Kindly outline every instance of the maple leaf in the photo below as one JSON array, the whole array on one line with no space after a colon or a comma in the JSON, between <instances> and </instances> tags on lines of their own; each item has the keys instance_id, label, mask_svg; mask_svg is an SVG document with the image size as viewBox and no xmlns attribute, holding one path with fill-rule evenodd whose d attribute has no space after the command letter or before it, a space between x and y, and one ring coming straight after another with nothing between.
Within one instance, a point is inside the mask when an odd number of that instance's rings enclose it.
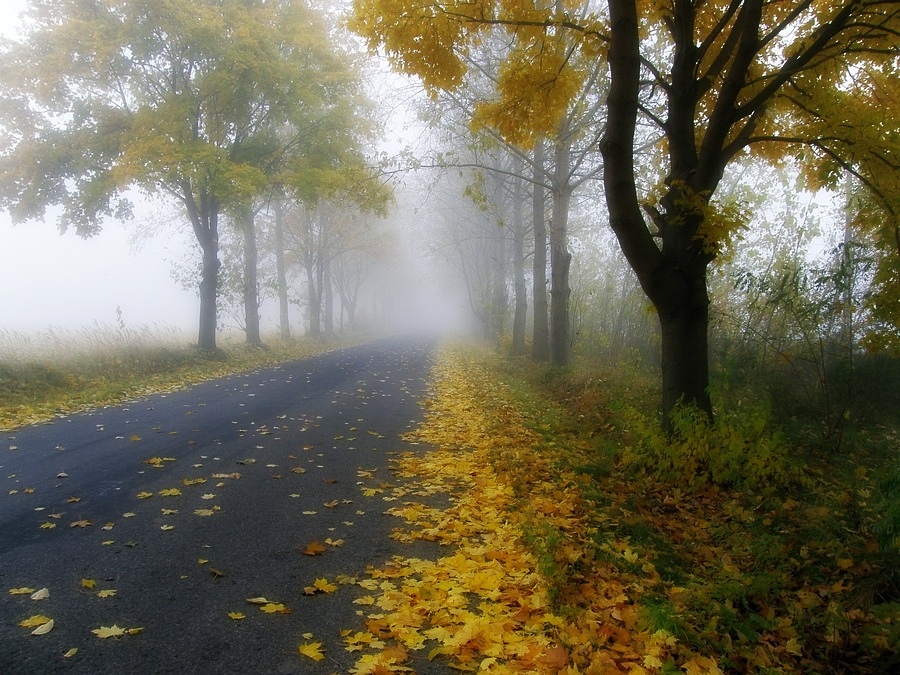
<instances>
[{"instance_id":1,"label":"maple leaf","mask_svg":"<svg viewBox=\"0 0 900 675\"><path fill-rule=\"evenodd\" d=\"M96 586L96 581L92 579L84 579L84 577L81 581L81 587L87 589L92 589Z\"/></svg>"},{"instance_id":2,"label":"maple leaf","mask_svg":"<svg viewBox=\"0 0 900 675\"><path fill-rule=\"evenodd\" d=\"M74 521L70 524L70 528L76 528L74 527L83 528L88 527L92 525L92 521L85 519Z\"/></svg>"},{"instance_id":3,"label":"maple leaf","mask_svg":"<svg viewBox=\"0 0 900 675\"><path fill-rule=\"evenodd\" d=\"M304 555L313 556L319 555L323 553L328 549L324 546L315 540L311 542L301 551Z\"/></svg>"},{"instance_id":4,"label":"maple leaf","mask_svg":"<svg viewBox=\"0 0 900 675\"><path fill-rule=\"evenodd\" d=\"M179 488L170 488L168 489L159 490L158 494L161 496L179 496L182 494Z\"/></svg>"},{"instance_id":5,"label":"maple leaf","mask_svg":"<svg viewBox=\"0 0 900 675\"><path fill-rule=\"evenodd\" d=\"M299 646L298 649L299 653L317 662L322 660L326 657L322 651L322 646L321 642L313 642L311 643L305 643Z\"/></svg>"},{"instance_id":6,"label":"maple leaf","mask_svg":"<svg viewBox=\"0 0 900 675\"><path fill-rule=\"evenodd\" d=\"M287 614L291 613L291 610L281 603L270 603L272 602L266 604L259 607L260 610L266 613L272 614L275 613Z\"/></svg>"},{"instance_id":7,"label":"maple leaf","mask_svg":"<svg viewBox=\"0 0 900 675\"><path fill-rule=\"evenodd\" d=\"M40 526L41 529L54 529L56 526L56 524L48 521L43 523Z\"/></svg>"},{"instance_id":8,"label":"maple leaf","mask_svg":"<svg viewBox=\"0 0 900 675\"><path fill-rule=\"evenodd\" d=\"M241 620L247 617L246 616L246 615L241 612L236 612L232 611L234 612L228 612L228 617L233 620Z\"/></svg>"},{"instance_id":9,"label":"maple leaf","mask_svg":"<svg viewBox=\"0 0 900 675\"><path fill-rule=\"evenodd\" d=\"M143 491L137 494L138 499L147 499L153 497L153 492Z\"/></svg>"},{"instance_id":10,"label":"maple leaf","mask_svg":"<svg viewBox=\"0 0 900 675\"><path fill-rule=\"evenodd\" d=\"M195 515L203 517L208 517L214 515L215 511L212 509L196 509L194 512Z\"/></svg>"},{"instance_id":11,"label":"maple leaf","mask_svg":"<svg viewBox=\"0 0 900 675\"><path fill-rule=\"evenodd\" d=\"M337 590L337 586L331 583L325 578L320 578L315 581L313 585L317 589L326 593L330 593Z\"/></svg>"},{"instance_id":12,"label":"maple leaf","mask_svg":"<svg viewBox=\"0 0 900 675\"><path fill-rule=\"evenodd\" d=\"M114 625L112 626L101 626L100 628L94 629L91 632L99 638L103 639L112 637L117 638L121 637L126 634L126 629Z\"/></svg>"},{"instance_id":13,"label":"maple leaf","mask_svg":"<svg viewBox=\"0 0 900 675\"><path fill-rule=\"evenodd\" d=\"M97 598L108 598L116 596L117 591L113 589L106 589L104 590L100 590L97 594Z\"/></svg>"},{"instance_id":14,"label":"maple leaf","mask_svg":"<svg viewBox=\"0 0 900 675\"><path fill-rule=\"evenodd\" d=\"M201 478L187 479L183 479L182 482L184 486L190 486L200 484L207 482L205 478L199 477Z\"/></svg>"},{"instance_id":15,"label":"maple leaf","mask_svg":"<svg viewBox=\"0 0 900 675\"><path fill-rule=\"evenodd\" d=\"M50 621L51 621L50 617L42 615L34 615L19 622L19 626L26 628L34 628L45 624Z\"/></svg>"}]
</instances>

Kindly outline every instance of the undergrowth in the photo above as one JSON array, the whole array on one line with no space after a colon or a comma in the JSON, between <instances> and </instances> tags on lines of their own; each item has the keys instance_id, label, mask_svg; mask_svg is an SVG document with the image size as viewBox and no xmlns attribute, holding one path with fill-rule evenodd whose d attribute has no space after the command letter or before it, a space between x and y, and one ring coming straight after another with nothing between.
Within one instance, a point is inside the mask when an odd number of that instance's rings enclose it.
<instances>
[{"instance_id":1,"label":"undergrowth","mask_svg":"<svg viewBox=\"0 0 900 675\"><path fill-rule=\"evenodd\" d=\"M680 672L690 654L714 655L722 671L738 673L890 673L900 668L900 556L897 536L900 519L900 476L890 435L857 434L858 442L870 442L842 455L812 454L800 439L786 435L763 404L721 412L713 424L687 407L675 411L673 435L662 434L650 395L656 390L652 380L581 364L570 370L549 369L529 362L482 355L511 393L526 422L544 438L540 451L565 474L571 470L591 513L592 538L579 564L613 568L632 592L645 630L674 636L679 645L658 672ZM545 574L550 574L558 603L577 605L583 574L561 559L551 565L554 537L533 529L525 534Z\"/></svg>"}]
</instances>

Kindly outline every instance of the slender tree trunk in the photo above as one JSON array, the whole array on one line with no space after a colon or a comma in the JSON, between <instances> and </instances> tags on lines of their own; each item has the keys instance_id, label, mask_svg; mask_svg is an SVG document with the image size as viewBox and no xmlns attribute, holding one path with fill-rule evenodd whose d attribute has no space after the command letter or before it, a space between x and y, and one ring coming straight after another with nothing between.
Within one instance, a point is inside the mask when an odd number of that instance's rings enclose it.
<instances>
[{"instance_id":1,"label":"slender tree trunk","mask_svg":"<svg viewBox=\"0 0 900 675\"><path fill-rule=\"evenodd\" d=\"M216 352L217 314L217 304L220 264L218 256L219 247L218 236L218 206L213 198L206 196L200 200L200 207L189 192L184 201L196 236L202 252L201 280L199 286L200 308L199 313L198 347L201 352Z\"/></svg>"},{"instance_id":2,"label":"slender tree trunk","mask_svg":"<svg viewBox=\"0 0 900 675\"><path fill-rule=\"evenodd\" d=\"M503 230L499 229L493 245L494 252L493 259L493 280L490 299L489 319L491 335L497 349L501 347L508 314L507 267L506 239Z\"/></svg>"},{"instance_id":3,"label":"slender tree trunk","mask_svg":"<svg viewBox=\"0 0 900 675\"><path fill-rule=\"evenodd\" d=\"M550 361L550 351L547 296L547 235L545 215L544 162L544 150L542 142L537 140L534 150L534 165L532 210L534 239L533 284L534 323L533 332L532 358L536 361Z\"/></svg>"},{"instance_id":4,"label":"slender tree trunk","mask_svg":"<svg viewBox=\"0 0 900 675\"><path fill-rule=\"evenodd\" d=\"M525 236L522 204L523 192L521 173L521 162L517 159L514 169L513 206L512 228L513 236L513 263L515 304L512 335L512 355L521 356L525 354L525 338L527 303L527 293L524 269L524 242Z\"/></svg>"},{"instance_id":5,"label":"slender tree trunk","mask_svg":"<svg viewBox=\"0 0 900 675\"><path fill-rule=\"evenodd\" d=\"M569 302L570 298L569 275L571 256L568 250L567 223L571 192L568 182L570 151L565 135L560 133L555 152L556 157L552 195L553 205L550 229L551 271L550 341L551 349L551 363L556 366L569 366L571 352Z\"/></svg>"},{"instance_id":6,"label":"slender tree trunk","mask_svg":"<svg viewBox=\"0 0 900 675\"><path fill-rule=\"evenodd\" d=\"M244 260L244 276L243 293L245 321L246 344L256 346L261 346L258 282L258 250L256 237L255 214L252 208L248 208L243 214Z\"/></svg>"},{"instance_id":7,"label":"slender tree trunk","mask_svg":"<svg viewBox=\"0 0 900 675\"><path fill-rule=\"evenodd\" d=\"M322 264L322 289L324 300L324 329L327 336L334 336L334 303L333 290L331 282L331 266L330 259L326 257Z\"/></svg>"},{"instance_id":8,"label":"slender tree trunk","mask_svg":"<svg viewBox=\"0 0 900 675\"><path fill-rule=\"evenodd\" d=\"M281 195L277 195L274 202L275 222L274 234L275 242L276 273L277 277L276 283L279 303L279 319L280 335L283 340L290 340L289 308L288 291L286 269L284 235L284 220L283 203Z\"/></svg>"},{"instance_id":9,"label":"slender tree trunk","mask_svg":"<svg viewBox=\"0 0 900 675\"><path fill-rule=\"evenodd\" d=\"M316 271L316 266L311 264L306 266L307 277L309 321L309 335L316 338L321 336L321 293Z\"/></svg>"}]
</instances>

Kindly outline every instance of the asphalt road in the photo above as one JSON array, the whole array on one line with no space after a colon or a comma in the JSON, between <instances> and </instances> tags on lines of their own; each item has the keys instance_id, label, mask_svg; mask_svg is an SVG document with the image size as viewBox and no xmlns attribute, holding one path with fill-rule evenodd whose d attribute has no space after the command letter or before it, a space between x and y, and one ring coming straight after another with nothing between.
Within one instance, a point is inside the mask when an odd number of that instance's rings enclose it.
<instances>
[{"instance_id":1,"label":"asphalt road","mask_svg":"<svg viewBox=\"0 0 900 675\"><path fill-rule=\"evenodd\" d=\"M368 565L380 566L394 554L412 554L408 546L388 538L397 520L385 515L384 493L366 496L365 489L398 482L390 475L389 460L397 453L424 449L399 440L422 416L417 401L425 391L433 343L426 340L392 340L328 353L277 367L200 384L188 390L58 419L0 436L0 674L42 673L346 673L359 655L344 651L339 631L364 629L353 600L367 592L358 586L336 584L337 575L364 577ZM48 634L34 635L18 623L38 613L55 621ZM297 653L298 644L321 641L327 658L317 663ZM267 613L245 601L258 596L284 605L291 613ZM140 628L138 633L102 639L91 632L101 627ZM339 590L304 596L303 589L324 577ZM43 601L7 591L25 587L50 591ZM318 556L303 553L313 541L325 548ZM440 672L423 659L419 672ZM229 612L243 612L245 619L229 619Z\"/></svg>"}]
</instances>

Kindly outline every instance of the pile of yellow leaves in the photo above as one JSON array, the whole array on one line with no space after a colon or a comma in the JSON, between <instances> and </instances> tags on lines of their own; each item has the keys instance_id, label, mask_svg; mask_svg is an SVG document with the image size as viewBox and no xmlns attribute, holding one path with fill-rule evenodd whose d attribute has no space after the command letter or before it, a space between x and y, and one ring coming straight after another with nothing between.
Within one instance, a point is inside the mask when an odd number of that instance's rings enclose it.
<instances>
[{"instance_id":1,"label":"pile of yellow leaves","mask_svg":"<svg viewBox=\"0 0 900 675\"><path fill-rule=\"evenodd\" d=\"M362 586L375 592L354 601L367 608L368 640L353 639L346 649L366 651L351 672L360 674L414 671L414 658L449 659L452 669L498 673L656 673L665 664L677 640L663 630L652 634L640 629L636 592L611 569L591 559L589 515L573 477L550 465L554 458L540 455L538 439L497 383L456 351L445 347L437 360L433 398L425 403L429 409L426 423L406 440L432 444L438 448L423 455L407 453L398 461L398 473L412 483L404 494L427 496L448 493L452 506L444 510L409 500L387 511L407 523L393 532L399 541L431 540L452 549L436 561L397 557L385 569L371 569ZM682 666L687 673L721 673L712 659L696 656ZM561 589L554 586L554 570L566 578ZM547 537L543 542L526 541L526 537Z\"/></svg>"}]
</instances>

